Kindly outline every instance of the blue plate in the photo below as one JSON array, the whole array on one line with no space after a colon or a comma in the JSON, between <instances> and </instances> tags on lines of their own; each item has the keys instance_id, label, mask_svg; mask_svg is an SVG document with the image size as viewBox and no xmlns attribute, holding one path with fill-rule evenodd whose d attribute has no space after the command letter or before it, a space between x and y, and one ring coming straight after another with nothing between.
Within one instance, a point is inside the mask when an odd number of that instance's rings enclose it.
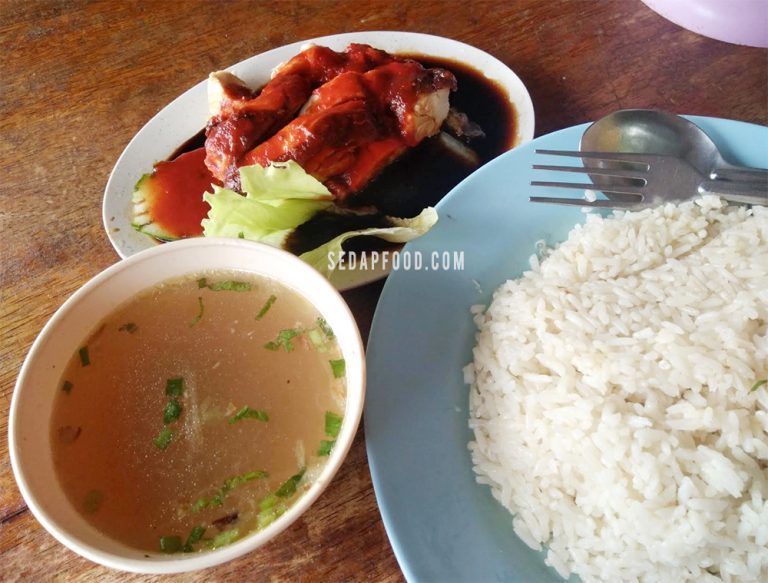
<instances>
[{"instance_id":1,"label":"blue plate","mask_svg":"<svg viewBox=\"0 0 768 583\"><path fill-rule=\"evenodd\" d=\"M403 252L411 257L411 270L404 269L405 262L389 276L376 311L368 343L368 392L364 418L368 456L378 503L395 555L408 581L471 582L489 581L559 583L563 580L544 563L544 554L529 549L513 532L510 514L492 498L489 487L476 484L467 445L473 435L468 428L468 388L463 382L462 369L471 359L475 328L469 311L471 305L488 303L494 290L507 279L517 277L524 271L539 239L553 245L565 239L570 229L585 218L580 209L528 203L535 148L578 150L579 141L588 123L543 136L496 159L463 181L438 206L440 221L428 235L406 245ZM768 127L712 118L688 117L711 135L729 161L755 167L768 167ZM537 171L537 179L548 180L547 174ZM412 269L420 257L421 270Z\"/></svg>"}]
</instances>

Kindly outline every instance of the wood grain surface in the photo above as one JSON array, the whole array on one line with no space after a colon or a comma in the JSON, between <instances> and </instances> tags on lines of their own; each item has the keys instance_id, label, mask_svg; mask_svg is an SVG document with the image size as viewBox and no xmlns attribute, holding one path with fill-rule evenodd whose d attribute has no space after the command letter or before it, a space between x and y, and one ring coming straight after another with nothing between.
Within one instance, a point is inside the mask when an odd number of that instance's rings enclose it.
<instances>
[{"instance_id":1,"label":"wood grain surface","mask_svg":"<svg viewBox=\"0 0 768 583\"><path fill-rule=\"evenodd\" d=\"M415 31L446 36L477 46L508 64L529 88L536 111L537 135L594 119L620 108L647 107L768 124L768 51L719 42L691 33L661 18L638 0L377 1L147 1L1 0L0 9L0 326L0 581L364 581L397 582L403 580L378 512L367 461L362 427L347 461L328 491L299 521L272 543L240 559L202 573L172 577L147 577L111 571L79 557L54 540L29 513L12 477L6 437L9 406L18 370L35 336L64 299L95 274L119 260L108 241L101 223L102 192L112 167L131 137L164 105L215 70L283 44L327 34L369 30ZM381 286L378 282L345 294L366 337Z\"/></svg>"}]
</instances>

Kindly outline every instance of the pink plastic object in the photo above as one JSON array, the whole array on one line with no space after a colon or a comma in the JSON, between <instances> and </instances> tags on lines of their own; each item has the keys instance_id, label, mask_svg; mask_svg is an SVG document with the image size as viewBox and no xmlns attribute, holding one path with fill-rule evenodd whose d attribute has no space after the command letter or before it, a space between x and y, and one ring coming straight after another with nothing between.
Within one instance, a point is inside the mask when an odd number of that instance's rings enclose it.
<instances>
[{"instance_id":1,"label":"pink plastic object","mask_svg":"<svg viewBox=\"0 0 768 583\"><path fill-rule=\"evenodd\" d=\"M641 0L650 8L668 20L693 32L722 41L755 47L768 48L768 0Z\"/></svg>"}]
</instances>

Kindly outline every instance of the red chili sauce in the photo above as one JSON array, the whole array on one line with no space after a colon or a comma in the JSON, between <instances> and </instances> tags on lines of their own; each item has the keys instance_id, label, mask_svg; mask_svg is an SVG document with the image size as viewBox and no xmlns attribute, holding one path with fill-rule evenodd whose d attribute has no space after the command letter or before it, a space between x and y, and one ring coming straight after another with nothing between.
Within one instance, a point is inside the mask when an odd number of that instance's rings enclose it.
<instances>
[{"instance_id":1,"label":"red chili sauce","mask_svg":"<svg viewBox=\"0 0 768 583\"><path fill-rule=\"evenodd\" d=\"M179 155L168 161L159 162L155 167L152 176L151 201L153 220L168 234L179 238L201 236L203 232L201 221L207 216L210 206L202 198L204 192L212 190L211 185L218 182L210 173L204 163L206 149L198 148Z\"/></svg>"}]
</instances>

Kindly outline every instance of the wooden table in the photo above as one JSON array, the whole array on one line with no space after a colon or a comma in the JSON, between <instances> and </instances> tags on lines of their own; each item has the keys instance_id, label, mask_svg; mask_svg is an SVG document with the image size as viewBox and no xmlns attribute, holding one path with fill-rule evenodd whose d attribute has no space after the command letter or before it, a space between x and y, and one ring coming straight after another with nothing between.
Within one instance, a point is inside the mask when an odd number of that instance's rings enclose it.
<instances>
[{"instance_id":1,"label":"wooden table","mask_svg":"<svg viewBox=\"0 0 768 583\"><path fill-rule=\"evenodd\" d=\"M768 124L768 51L723 43L696 35L662 19L638 0L406 1L402 0L249 2L243 1L0 1L0 321L2 328L0 367L0 580L139 581L154 578L114 572L86 561L58 544L36 521L24 504L12 476L7 447L7 416L16 377L23 358L41 327L69 294L117 259L101 224L101 195L112 166L131 137L164 105L213 71L279 45L322 35L363 30L404 30L442 35L470 43L498 57L516 71L530 90L537 114L537 135L594 119L622 107L656 107L680 113L708 115ZM181 581L297 580L302 581L399 581L403 580L379 515L366 458L362 427L349 457L332 486L308 512L276 541L238 560L203 573L172 578ZM344 294L367 337L381 283Z\"/></svg>"}]
</instances>

